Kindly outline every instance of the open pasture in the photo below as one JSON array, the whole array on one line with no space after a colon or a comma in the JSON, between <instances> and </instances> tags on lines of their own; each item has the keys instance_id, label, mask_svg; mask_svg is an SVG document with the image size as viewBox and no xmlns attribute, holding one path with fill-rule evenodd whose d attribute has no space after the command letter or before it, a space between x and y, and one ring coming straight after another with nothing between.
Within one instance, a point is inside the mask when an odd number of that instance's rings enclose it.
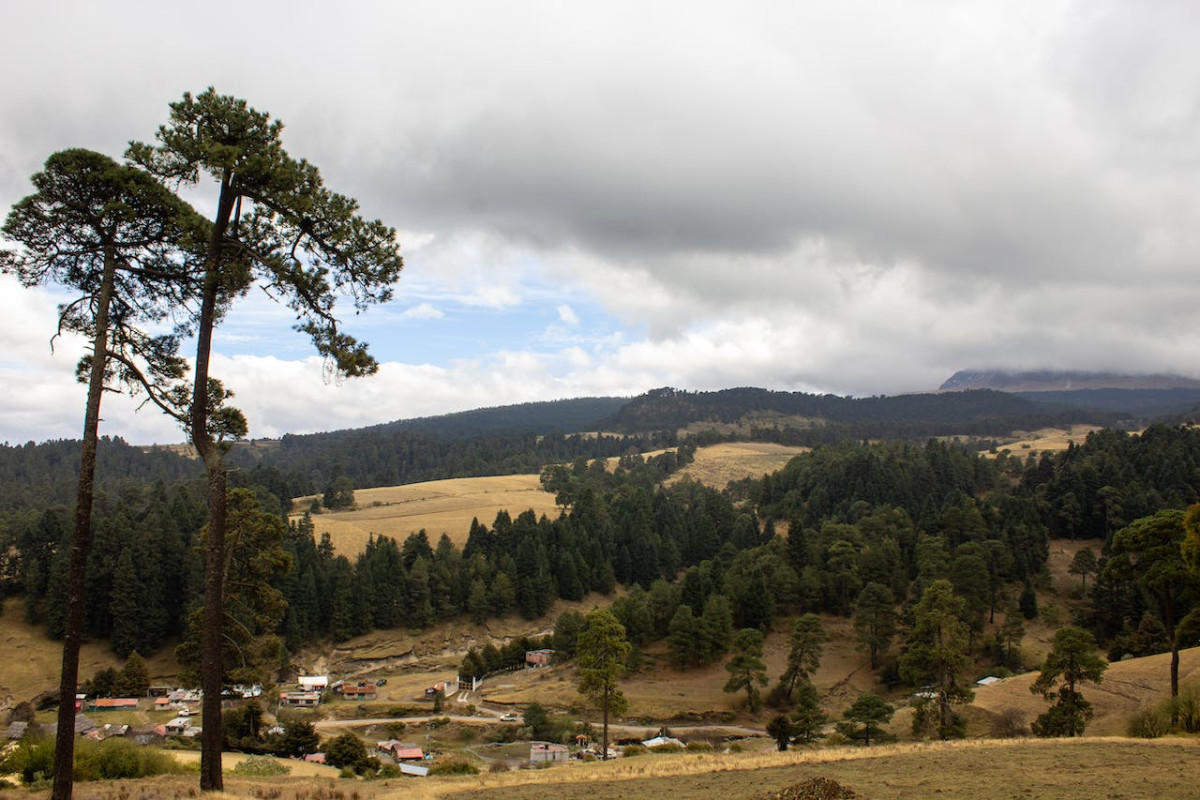
<instances>
[{"instance_id":1,"label":"open pasture","mask_svg":"<svg viewBox=\"0 0 1200 800\"><path fill-rule=\"evenodd\" d=\"M434 546L444 532L458 548L464 546L473 518L490 527L499 511L506 510L514 517L530 508L538 515L556 516L559 512L554 495L543 491L538 475L527 474L443 480L354 491L357 507L353 510L321 513L312 517L318 536L328 531L338 553L350 557L362 552L370 534L390 537L402 542L409 534L424 529ZM303 510L311 498L300 498L295 507Z\"/></svg>"}]
</instances>

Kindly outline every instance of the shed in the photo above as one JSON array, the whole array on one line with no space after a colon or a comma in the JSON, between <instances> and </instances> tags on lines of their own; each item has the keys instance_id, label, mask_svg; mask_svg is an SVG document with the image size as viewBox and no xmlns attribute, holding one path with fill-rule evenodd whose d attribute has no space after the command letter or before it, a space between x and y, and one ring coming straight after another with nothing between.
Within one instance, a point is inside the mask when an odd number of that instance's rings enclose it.
<instances>
[{"instance_id":1,"label":"shed","mask_svg":"<svg viewBox=\"0 0 1200 800\"><path fill-rule=\"evenodd\" d=\"M399 768L401 774L420 777L427 777L429 770L429 768L425 766L405 763L400 763Z\"/></svg>"},{"instance_id":2,"label":"shed","mask_svg":"<svg viewBox=\"0 0 1200 800\"><path fill-rule=\"evenodd\" d=\"M315 675L311 676L298 676L298 685L305 691L318 691L329 687L329 679L328 675Z\"/></svg>"},{"instance_id":3,"label":"shed","mask_svg":"<svg viewBox=\"0 0 1200 800\"><path fill-rule=\"evenodd\" d=\"M542 667L549 666L555 651L552 649L540 649L536 650L526 651L525 656L525 662L528 667Z\"/></svg>"},{"instance_id":4,"label":"shed","mask_svg":"<svg viewBox=\"0 0 1200 800\"><path fill-rule=\"evenodd\" d=\"M281 692L279 695L279 704L285 706L316 708L320 705L320 694L317 692Z\"/></svg>"},{"instance_id":5,"label":"shed","mask_svg":"<svg viewBox=\"0 0 1200 800\"><path fill-rule=\"evenodd\" d=\"M191 727L191 719L188 717L176 717L169 721L164 727L165 735L184 735L187 730Z\"/></svg>"},{"instance_id":6,"label":"shed","mask_svg":"<svg viewBox=\"0 0 1200 800\"><path fill-rule=\"evenodd\" d=\"M138 698L95 698L87 701L88 709L92 711L127 710L137 710L138 706Z\"/></svg>"}]
</instances>

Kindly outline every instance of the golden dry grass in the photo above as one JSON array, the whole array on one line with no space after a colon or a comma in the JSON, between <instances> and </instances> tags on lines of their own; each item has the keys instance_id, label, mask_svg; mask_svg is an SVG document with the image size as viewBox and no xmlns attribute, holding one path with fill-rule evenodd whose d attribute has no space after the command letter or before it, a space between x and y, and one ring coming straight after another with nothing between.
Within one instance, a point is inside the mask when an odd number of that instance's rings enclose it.
<instances>
[{"instance_id":1,"label":"golden dry grass","mask_svg":"<svg viewBox=\"0 0 1200 800\"><path fill-rule=\"evenodd\" d=\"M0 712L49 690L57 692L62 660L62 644L46 637L43 628L25 623L23 600L17 596L4 601L2 623L0 627L0 649L4 654L3 667L0 671ZM119 669L124 663L108 649L107 642L85 642L81 648L79 666L80 680L87 679L101 669L112 667ZM146 660L152 682L175 675L178 669L171 655L174 646L168 646Z\"/></svg>"},{"instance_id":2,"label":"golden dry grass","mask_svg":"<svg viewBox=\"0 0 1200 800\"><path fill-rule=\"evenodd\" d=\"M340 771L336 768L322 764L306 762L296 759L278 759L290 770L289 775L293 777L312 778L336 778ZM235 752L227 752L222 755L222 768L224 772L229 772L235 769L238 764L254 756ZM187 764L199 764L200 758L200 751L171 751L171 755L178 761Z\"/></svg>"},{"instance_id":3,"label":"golden dry grass","mask_svg":"<svg viewBox=\"0 0 1200 800\"><path fill-rule=\"evenodd\" d=\"M490 527L499 510L507 510L513 517L531 508L537 515L557 516L559 512L554 495L543 491L538 475L511 475L476 478L453 479L355 491L357 508L348 511L326 512L312 517L318 535L328 532L337 551L350 558L362 552L370 534L387 536L400 541L423 528L434 545L444 532L459 549L464 545L473 518ZM311 498L299 498L296 508L305 508Z\"/></svg>"},{"instance_id":4,"label":"golden dry grass","mask_svg":"<svg viewBox=\"0 0 1200 800\"><path fill-rule=\"evenodd\" d=\"M997 452L1008 452L1013 455L1027 456L1030 452L1063 451L1072 443L1079 445L1084 442L1088 434L1101 428L1097 425L1077 424L1068 429L1046 428L1035 431L1018 433L1009 441L1004 442L996 448Z\"/></svg>"},{"instance_id":5,"label":"golden dry grass","mask_svg":"<svg viewBox=\"0 0 1200 800\"><path fill-rule=\"evenodd\" d=\"M942 797L958 800L1007 800L1021 798L1157 800L1161 798L1193 797L1200 774L1200 743L1193 739L1145 740L1080 740L964 742L858 748L847 747L749 755L694 754L646 757L610 762L415 784L405 787L405 796L425 800L450 797L496 800L546 800L585 796L592 800L627 798L686 800L733 800L766 797L782 788L816 776L830 777L871 800Z\"/></svg>"},{"instance_id":6,"label":"golden dry grass","mask_svg":"<svg viewBox=\"0 0 1200 800\"><path fill-rule=\"evenodd\" d=\"M732 442L701 448L696 453L695 461L670 478L668 484L687 478L718 489L724 489L729 482L749 477L758 478L767 473L771 473L783 468L792 458L811 449L804 447L791 447L767 442Z\"/></svg>"},{"instance_id":7,"label":"golden dry grass","mask_svg":"<svg viewBox=\"0 0 1200 800\"><path fill-rule=\"evenodd\" d=\"M914 800L940 796L957 800L1012 800L1018 798L1065 800L1154 800L1195 797L1200 778L1200 743L1195 739L1134 740L1116 739L974 741L860 748L844 747L778 753L657 755L592 764L574 763L547 769L442 778L353 781L310 776L275 778L225 778L225 791L204 796L219 800L250 798L276 800L438 800L457 797L478 800L556 800L585 797L591 800L739 800L768 797L785 787L816 776L828 777L856 791L865 800ZM176 800L197 797L195 776L172 776L163 778L79 784L75 795L82 800ZM47 791L8 790L1 797L43 799Z\"/></svg>"},{"instance_id":8,"label":"golden dry grass","mask_svg":"<svg viewBox=\"0 0 1200 800\"><path fill-rule=\"evenodd\" d=\"M539 516L556 517L560 511L552 494L543 491L538 474L453 479L355 491L357 506L354 510L322 513L312 517L317 535L328 533L338 553L352 557L361 553L370 535L391 537L401 541L410 534L424 529L433 544L445 533L460 548L464 545L473 518L490 527L498 511L507 510L513 517L531 508ZM672 481L688 478L722 489L731 481L775 471L808 448L789 447L768 443L728 443L699 449L695 462L673 476ZM296 499L296 508L305 509L312 500L311 496Z\"/></svg>"}]
</instances>

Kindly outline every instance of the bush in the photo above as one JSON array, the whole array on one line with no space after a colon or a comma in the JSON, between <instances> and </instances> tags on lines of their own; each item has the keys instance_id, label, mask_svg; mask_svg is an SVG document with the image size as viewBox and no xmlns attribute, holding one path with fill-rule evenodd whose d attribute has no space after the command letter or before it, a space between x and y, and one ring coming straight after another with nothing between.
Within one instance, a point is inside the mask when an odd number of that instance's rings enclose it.
<instances>
[{"instance_id":1,"label":"bush","mask_svg":"<svg viewBox=\"0 0 1200 800\"><path fill-rule=\"evenodd\" d=\"M685 751L685 747L674 743L661 743L653 746L649 748L652 753L677 753Z\"/></svg>"},{"instance_id":2,"label":"bush","mask_svg":"<svg viewBox=\"0 0 1200 800\"><path fill-rule=\"evenodd\" d=\"M429 775L472 775L479 774L479 770L472 762L460 757L449 757L432 765L429 770Z\"/></svg>"},{"instance_id":3,"label":"bush","mask_svg":"<svg viewBox=\"0 0 1200 800\"><path fill-rule=\"evenodd\" d=\"M1187 733L1195 733L1200 732L1200 692L1195 685L1185 685L1180 691L1179 695L1173 702L1179 726Z\"/></svg>"},{"instance_id":4,"label":"bush","mask_svg":"<svg viewBox=\"0 0 1200 800\"><path fill-rule=\"evenodd\" d=\"M356 772L365 768L367 760L367 752L364 744L357 736L347 733L334 738L325 744L326 761L329 765L339 768L348 768Z\"/></svg>"},{"instance_id":5,"label":"bush","mask_svg":"<svg viewBox=\"0 0 1200 800\"><path fill-rule=\"evenodd\" d=\"M1152 739L1166 735L1170 730L1170 718L1169 711L1160 705L1154 707L1142 709L1132 715L1127 723L1127 734L1131 737Z\"/></svg>"},{"instance_id":6,"label":"bush","mask_svg":"<svg viewBox=\"0 0 1200 800\"><path fill-rule=\"evenodd\" d=\"M714 748L712 744L706 741L692 741L687 743L686 748L687 752L713 752Z\"/></svg>"},{"instance_id":7,"label":"bush","mask_svg":"<svg viewBox=\"0 0 1200 800\"><path fill-rule=\"evenodd\" d=\"M19 774L22 782L29 784L52 777L55 745L53 739L27 737L21 739L16 747L8 751L0 761L0 771Z\"/></svg>"},{"instance_id":8,"label":"bush","mask_svg":"<svg viewBox=\"0 0 1200 800\"><path fill-rule=\"evenodd\" d=\"M995 738L1014 738L1028 736L1030 731L1027 725L1024 712L1014 708L1008 708L1003 710L992 719L991 728L991 735Z\"/></svg>"},{"instance_id":9,"label":"bush","mask_svg":"<svg viewBox=\"0 0 1200 800\"><path fill-rule=\"evenodd\" d=\"M188 772L189 768L164 751L152 748L141 747L126 739L113 738L97 743L84 740L76 742L74 775L77 781L126 779L148 777L165 774L180 774Z\"/></svg>"},{"instance_id":10,"label":"bush","mask_svg":"<svg viewBox=\"0 0 1200 800\"><path fill-rule=\"evenodd\" d=\"M242 776L263 777L286 775L291 773L291 767L278 759L268 756L252 756L234 765L233 773Z\"/></svg>"},{"instance_id":11,"label":"bush","mask_svg":"<svg viewBox=\"0 0 1200 800\"><path fill-rule=\"evenodd\" d=\"M645 746L638 744L626 746L622 752L622 756L627 758L629 757L642 756L647 754L650 752Z\"/></svg>"}]
</instances>

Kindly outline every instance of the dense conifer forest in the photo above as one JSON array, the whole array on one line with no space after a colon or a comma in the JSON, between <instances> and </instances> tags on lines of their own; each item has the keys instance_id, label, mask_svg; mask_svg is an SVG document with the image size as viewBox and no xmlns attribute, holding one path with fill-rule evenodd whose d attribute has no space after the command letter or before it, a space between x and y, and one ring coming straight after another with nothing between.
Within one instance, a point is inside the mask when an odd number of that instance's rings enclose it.
<instances>
[{"instance_id":1,"label":"dense conifer forest","mask_svg":"<svg viewBox=\"0 0 1200 800\"><path fill-rule=\"evenodd\" d=\"M236 453L232 484L244 491L238 504L254 511L236 537L278 557L260 580L274 592L246 599L240 624L260 640L279 644L260 650L276 667L307 642L342 640L375 629L417 629L462 616L477 621L516 612L531 620L546 614L555 600L621 593L612 608L636 648L665 637L677 669L708 663L727 653L736 629L769 629L778 616L820 612L865 618L869 608L897 621L871 633L885 676L900 680L891 643L926 588L946 580L960 599L975 647L1004 663L1004 643L983 636L996 611L1018 609L1026 619L1038 614L1030 588L1043 578L1050 538L1104 538L1084 623L1104 645L1124 653L1158 652L1169 647L1152 594L1103 566L1115 533L1142 517L1200 502L1200 430L1158 424L1139 434L1104 429L1062 452L1014 456L947 439L825 443L794 459L782 470L716 490L688 480L665 485L664 479L692 461L698 442L717 436L513 434L458 438L406 431L310 436L289 464L290 437L271 447L245 445ZM188 621L201 593L204 488L194 461L160 450L145 452L112 439L101 448L104 489L97 501L87 589L87 634L107 639L117 654L147 653L190 636ZM337 554L328 538L318 539L307 514L283 527L292 496L321 492L336 476L373 475L358 486L492 471L502 465L538 471L562 509L554 519L515 509L472 523L463 549L419 531L400 541L378 536L355 558ZM7 495L0 517L2 591L20 596L27 619L60 636L69 510L70 442L0 448ZM1185 618L1197 598L1187 590L1176 597L1175 621ZM474 653L466 671L494 668L495 654ZM570 652L572 618L566 618L558 648ZM666 447L652 458L637 453Z\"/></svg>"}]
</instances>

